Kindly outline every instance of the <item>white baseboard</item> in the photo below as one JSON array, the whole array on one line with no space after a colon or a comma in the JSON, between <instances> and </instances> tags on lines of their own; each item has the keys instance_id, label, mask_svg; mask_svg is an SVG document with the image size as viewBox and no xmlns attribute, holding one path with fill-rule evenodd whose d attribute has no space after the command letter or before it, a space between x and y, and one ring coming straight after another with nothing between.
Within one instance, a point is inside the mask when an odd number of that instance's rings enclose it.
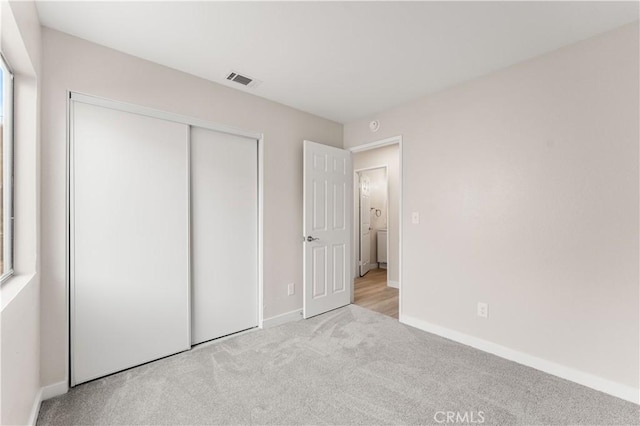
<instances>
[{"instance_id":1,"label":"white baseboard","mask_svg":"<svg viewBox=\"0 0 640 426\"><path fill-rule=\"evenodd\" d=\"M302 319L302 309L299 309L282 314L267 319L263 319L262 328L268 328L277 326L288 322L295 321Z\"/></svg>"},{"instance_id":2,"label":"white baseboard","mask_svg":"<svg viewBox=\"0 0 640 426\"><path fill-rule=\"evenodd\" d=\"M397 288L395 289L399 288L399 283L398 281L394 281L388 280L387 283L387 285L388 287Z\"/></svg>"},{"instance_id":3,"label":"white baseboard","mask_svg":"<svg viewBox=\"0 0 640 426\"><path fill-rule=\"evenodd\" d=\"M42 387L37 393L35 397L30 415L29 419L27 424L31 426L35 426L37 421L38 416L42 400Z\"/></svg>"},{"instance_id":4,"label":"white baseboard","mask_svg":"<svg viewBox=\"0 0 640 426\"><path fill-rule=\"evenodd\" d=\"M42 388L42 401L48 400L48 399L68 393L68 385L67 381L60 381L62 382L55 383L51 385L46 386Z\"/></svg>"},{"instance_id":5,"label":"white baseboard","mask_svg":"<svg viewBox=\"0 0 640 426\"><path fill-rule=\"evenodd\" d=\"M400 315L400 322L430 333L455 341L535 369L611 395L636 404L640 404L640 390L632 387L565 366L540 358L469 335L404 315Z\"/></svg>"},{"instance_id":6,"label":"white baseboard","mask_svg":"<svg viewBox=\"0 0 640 426\"><path fill-rule=\"evenodd\" d=\"M43 387L37 392L32 408L30 415L28 425L35 426L36 424L39 412L42 401L64 394L68 392L68 386L66 381L62 381L48 386Z\"/></svg>"}]
</instances>

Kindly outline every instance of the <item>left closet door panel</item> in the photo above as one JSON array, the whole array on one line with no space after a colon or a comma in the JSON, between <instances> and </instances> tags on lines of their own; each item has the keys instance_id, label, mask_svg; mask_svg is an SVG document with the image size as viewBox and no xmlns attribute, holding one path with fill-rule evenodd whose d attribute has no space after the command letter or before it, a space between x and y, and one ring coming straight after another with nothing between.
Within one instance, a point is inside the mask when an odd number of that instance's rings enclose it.
<instances>
[{"instance_id":1,"label":"left closet door panel","mask_svg":"<svg viewBox=\"0 0 640 426\"><path fill-rule=\"evenodd\" d=\"M188 125L182 124L78 102L71 102L71 257L70 261L71 303L71 381L74 385L188 349L190 345L189 274Z\"/></svg>"}]
</instances>

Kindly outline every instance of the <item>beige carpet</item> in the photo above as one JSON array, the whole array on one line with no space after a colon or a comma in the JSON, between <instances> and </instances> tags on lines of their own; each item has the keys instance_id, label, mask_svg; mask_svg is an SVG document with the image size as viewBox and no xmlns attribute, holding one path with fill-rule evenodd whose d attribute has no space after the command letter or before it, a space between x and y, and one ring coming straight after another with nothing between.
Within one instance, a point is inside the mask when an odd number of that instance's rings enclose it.
<instances>
[{"instance_id":1,"label":"beige carpet","mask_svg":"<svg viewBox=\"0 0 640 426\"><path fill-rule=\"evenodd\" d=\"M513 425L561 424L618 425L639 424L640 407L624 401L401 324L386 316L352 305L311 319L239 335L76 387L68 394L43 402L37 425L111 424L439 424L451 411L460 424L490 424Z\"/></svg>"}]
</instances>

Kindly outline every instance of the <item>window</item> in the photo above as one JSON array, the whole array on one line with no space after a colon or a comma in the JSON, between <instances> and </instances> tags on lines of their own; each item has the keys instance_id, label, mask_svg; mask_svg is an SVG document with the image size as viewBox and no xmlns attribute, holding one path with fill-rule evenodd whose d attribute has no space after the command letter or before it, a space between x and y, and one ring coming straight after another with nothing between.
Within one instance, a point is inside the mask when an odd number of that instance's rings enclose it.
<instances>
[{"instance_id":1,"label":"window","mask_svg":"<svg viewBox=\"0 0 640 426\"><path fill-rule=\"evenodd\" d=\"M4 58L0 54L0 78L1 82L0 89L0 201L0 234L2 245L0 252L0 281L3 281L13 273L12 255L13 207L12 187L13 179L12 163L13 133L13 76Z\"/></svg>"}]
</instances>

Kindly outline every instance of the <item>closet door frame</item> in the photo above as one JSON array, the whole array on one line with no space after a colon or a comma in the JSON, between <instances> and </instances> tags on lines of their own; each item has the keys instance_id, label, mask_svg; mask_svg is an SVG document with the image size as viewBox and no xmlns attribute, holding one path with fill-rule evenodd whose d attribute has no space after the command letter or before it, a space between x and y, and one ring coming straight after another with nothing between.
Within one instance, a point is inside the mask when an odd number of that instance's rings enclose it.
<instances>
[{"instance_id":1,"label":"closet door frame","mask_svg":"<svg viewBox=\"0 0 640 426\"><path fill-rule=\"evenodd\" d=\"M73 150L74 137L73 108L76 102L117 110L183 124L189 126L187 133L188 159L187 170L189 174L189 186L191 185L190 132L190 127L198 127L214 131L257 140L258 156L257 174L258 178L258 204L257 245L258 251L257 267L258 275L257 279L258 289L258 327L263 329L263 261L264 161L264 135L258 132L245 130L221 124L214 123L191 117L167 112L143 106L103 98L72 91L67 91L66 126L66 216L65 258L67 315L66 320L66 379L67 387L71 387L71 360L73 342L71 338L73 324L71 320L74 306L71 302L71 295L74 290L73 261L74 239L73 231L74 217L73 205L74 201ZM189 229L189 263L191 263L191 229ZM188 191L188 207L190 216L191 202L191 191ZM189 293L191 293L191 273L189 273ZM191 315L191 305L189 305L189 315Z\"/></svg>"}]
</instances>

